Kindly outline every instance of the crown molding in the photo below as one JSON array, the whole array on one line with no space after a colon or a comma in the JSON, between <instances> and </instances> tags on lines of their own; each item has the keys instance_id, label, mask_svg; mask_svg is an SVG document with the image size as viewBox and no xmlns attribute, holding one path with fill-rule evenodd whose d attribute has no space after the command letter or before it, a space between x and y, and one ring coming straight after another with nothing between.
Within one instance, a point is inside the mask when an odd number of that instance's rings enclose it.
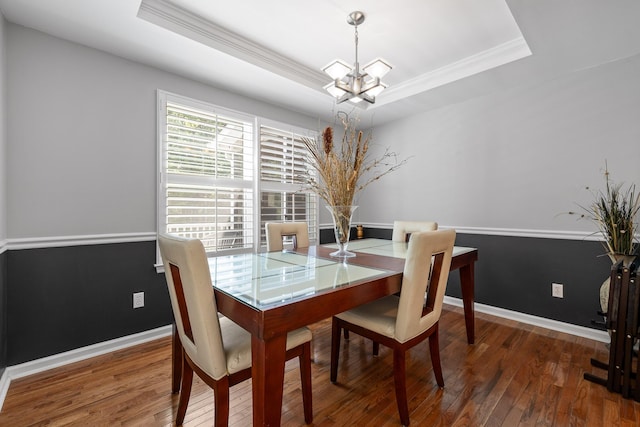
<instances>
[{"instance_id":1,"label":"crown molding","mask_svg":"<svg viewBox=\"0 0 640 427\"><path fill-rule=\"evenodd\" d=\"M376 99L376 104L370 107L373 109L428 90L453 82L531 55L532 53L523 37L519 37L512 40L445 66L388 88Z\"/></svg>"},{"instance_id":2,"label":"crown molding","mask_svg":"<svg viewBox=\"0 0 640 427\"><path fill-rule=\"evenodd\" d=\"M327 84L328 80L325 74L310 68L235 33L165 0L142 0L138 12L137 17L151 23L205 45L304 85L324 93L323 87Z\"/></svg>"}]
</instances>

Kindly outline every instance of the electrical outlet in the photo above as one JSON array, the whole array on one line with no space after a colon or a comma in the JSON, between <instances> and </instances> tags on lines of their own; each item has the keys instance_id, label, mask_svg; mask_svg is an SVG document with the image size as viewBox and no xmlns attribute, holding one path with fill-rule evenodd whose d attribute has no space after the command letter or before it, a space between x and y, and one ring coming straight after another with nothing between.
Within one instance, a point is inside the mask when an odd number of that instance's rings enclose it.
<instances>
[{"instance_id":1,"label":"electrical outlet","mask_svg":"<svg viewBox=\"0 0 640 427\"><path fill-rule=\"evenodd\" d=\"M563 284L556 283L552 283L552 296L558 298L563 298Z\"/></svg>"},{"instance_id":2,"label":"electrical outlet","mask_svg":"<svg viewBox=\"0 0 640 427\"><path fill-rule=\"evenodd\" d=\"M144 292L135 292L137 293L133 293L133 308L139 308L144 307Z\"/></svg>"}]
</instances>

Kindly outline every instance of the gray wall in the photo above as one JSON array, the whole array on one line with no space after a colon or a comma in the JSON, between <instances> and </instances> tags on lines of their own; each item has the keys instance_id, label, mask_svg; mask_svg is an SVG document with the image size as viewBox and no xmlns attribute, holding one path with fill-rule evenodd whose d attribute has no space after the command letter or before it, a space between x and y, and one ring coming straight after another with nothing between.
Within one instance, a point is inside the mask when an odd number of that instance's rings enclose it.
<instances>
[{"instance_id":1,"label":"gray wall","mask_svg":"<svg viewBox=\"0 0 640 427\"><path fill-rule=\"evenodd\" d=\"M10 267L7 273L7 298L9 303L7 333L7 362L8 366L167 325L173 320L164 275L157 273L154 267L155 257L155 241L110 244L78 245L64 247L8 250L6 258ZM132 293L141 291L145 293L145 307L132 310Z\"/></svg>"},{"instance_id":2,"label":"gray wall","mask_svg":"<svg viewBox=\"0 0 640 427\"><path fill-rule=\"evenodd\" d=\"M457 231L455 245L478 248L479 259L475 266L475 301L493 308L499 308L589 328L602 329L591 321L602 322L603 318L599 314L599 290L605 278L609 278L611 263L607 258L599 256L602 252L601 242L577 240L522 237L480 234L469 234ZM459 271L451 271L445 295L462 299ZM392 228L364 227L364 238L392 239ZM551 281L564 284L564 299L558 299L551 296ZM334 242L335 238L330 230L321 230L321 243Z\"/></svg>"},{"instance_id":3,"label":"gray wall","mask_svg":"<svg viewBox=\"0 0 640 427\"><path fill-rule=\"evenodd\" d=\"M0 248L2 248L7 237L7 222L6 218L7 206L7 176L6 172L7 168L6 151L7 143L6 108L7 97L6 96L6 81L7 77L6 68L6 37L5 33L6 21L0 13Z\"/></svg>"},{"instance_id":4,"label":"gray wall","mask_svg":"<svg viewBox=\"0 0 640 427\"><path fill-rule=\"evenodd\" d=\"M156 90L161 89L219 104L231 109L252 113L302 126L318 126L315 119L213 88L161 71L9 23L7 61L9 85L8 96L8 120L11 125L8 130L8 176L11 184L8 190L8 235L10 239L50 236L67 236L109 233L155 232L156 182Z\"/></svg>"},{"instance_id":5,"label":"gray wall","mask_svg":"<svg viewBox=\"0 0 640 427\"><path fill-rule=\"evenodd\" d=\"M6 73L5 48L6 44L5 29L5 22L4 18L0 13L0 377L6 368L7 342L6 330L7 320L7 309L6 298L7 282L6 244L7 231L6 214L7 198L6 193L6 123L5 117L6 113L5 102L6 104Z\"/></svg>"},{"instance_id":6,"label":"gray wall","mask_svg":"<svg viewBox=\"0 0 640 427\"><path fill-rule=\"evenodd\" d=\"M640 183L640 54L594 68L573 72L536 85L527 84L429 112L417 114L374 129L374 140L379 147L389 146L402 156L412 156L405 166L370 186L359 201L359 214L362 222L388 222L390 218L433 219L444 225L510 234L517 231L536 235L550 231L560 236L580 232L587 234L596 229L589 221L576 221L576 217L560 214L589 204L592 197L586 186L596 189L604 188L603 172L606 160L614 182Z\"/></svg>"}]
</instances>

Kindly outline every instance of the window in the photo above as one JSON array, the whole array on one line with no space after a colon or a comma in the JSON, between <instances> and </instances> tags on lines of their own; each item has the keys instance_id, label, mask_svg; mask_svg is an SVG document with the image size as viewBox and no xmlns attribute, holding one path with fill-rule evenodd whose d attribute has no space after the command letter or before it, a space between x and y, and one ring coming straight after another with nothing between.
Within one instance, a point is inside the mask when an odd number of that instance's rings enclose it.
<instances>
[{"instance_id":1,"label":"window","mask_svg":"<svg viewBox=\"0 0 640 427\"><path fill-rule=\"evenodd\" d=\"M308 221L311 240L315 240L317 233L317 195L301 191L302 176L308 172L303 136L311 135L310 131L276 123L164 92L159 92L159 152L158 227L159 231L202 240L208 253L225 251L248 252L266 244L264 224L269 221Z\"/></svg>"}]
</instances>

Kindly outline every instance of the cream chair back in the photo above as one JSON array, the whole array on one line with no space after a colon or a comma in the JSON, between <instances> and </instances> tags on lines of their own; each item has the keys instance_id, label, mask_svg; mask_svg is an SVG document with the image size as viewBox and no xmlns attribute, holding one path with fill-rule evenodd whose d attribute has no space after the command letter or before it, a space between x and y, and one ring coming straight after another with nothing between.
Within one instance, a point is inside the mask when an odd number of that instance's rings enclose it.
<instances>
[{"instance_id":1,"label":"cream chair back","mask_svg":"<svg viewBox=\"0 0 640 427\"><path fill-rule=\"evenodd\" d=\"M220 326L208 262L204 247L200 240L184 238L160 234L158 239L164 266L166 279L178 334L185 352L189 358L209 376L217 380L227 375L227 366Z\"/></svg>"},{"instance_id":2,"label":"cream chair back","mask_svg":"<svg viewBox=\"0 0 640 427\"><path fill-rule=\"evenodd\" d=\"M399 221L394 221L392 236L392 241L407 242L407 235L410 235L411 233L425 231L434 231L438 229L438 225L437 222L425 221Z\"/></svg>"},{"instance_id":3,"label":"cream chair back","mask_svg":"<svg viewBox=\"0 0 640 427\"><path fill-rule=\"evenodd\" d=\"M289 236L293 236L294 248L302 247L308 247L309 243L308 226L306 222L283 222L281 223L269 222L265 224L267 247L268 251L283 251L283 237Z\"/></svg>"},{"instance_id":4,"label":"cream chair back","mask_svg":"<svg viewBox=\"0 0 640 427\"><path fill-rule=\"evenodd\" d=\"M411 234L405 264L395 328L395 338L401 342L405 342L419 335L438 322L441 312L450 268L453 248L456 234L455 230L448 230L421 232L415 232Z\"/></svg>"}]
</instances>

